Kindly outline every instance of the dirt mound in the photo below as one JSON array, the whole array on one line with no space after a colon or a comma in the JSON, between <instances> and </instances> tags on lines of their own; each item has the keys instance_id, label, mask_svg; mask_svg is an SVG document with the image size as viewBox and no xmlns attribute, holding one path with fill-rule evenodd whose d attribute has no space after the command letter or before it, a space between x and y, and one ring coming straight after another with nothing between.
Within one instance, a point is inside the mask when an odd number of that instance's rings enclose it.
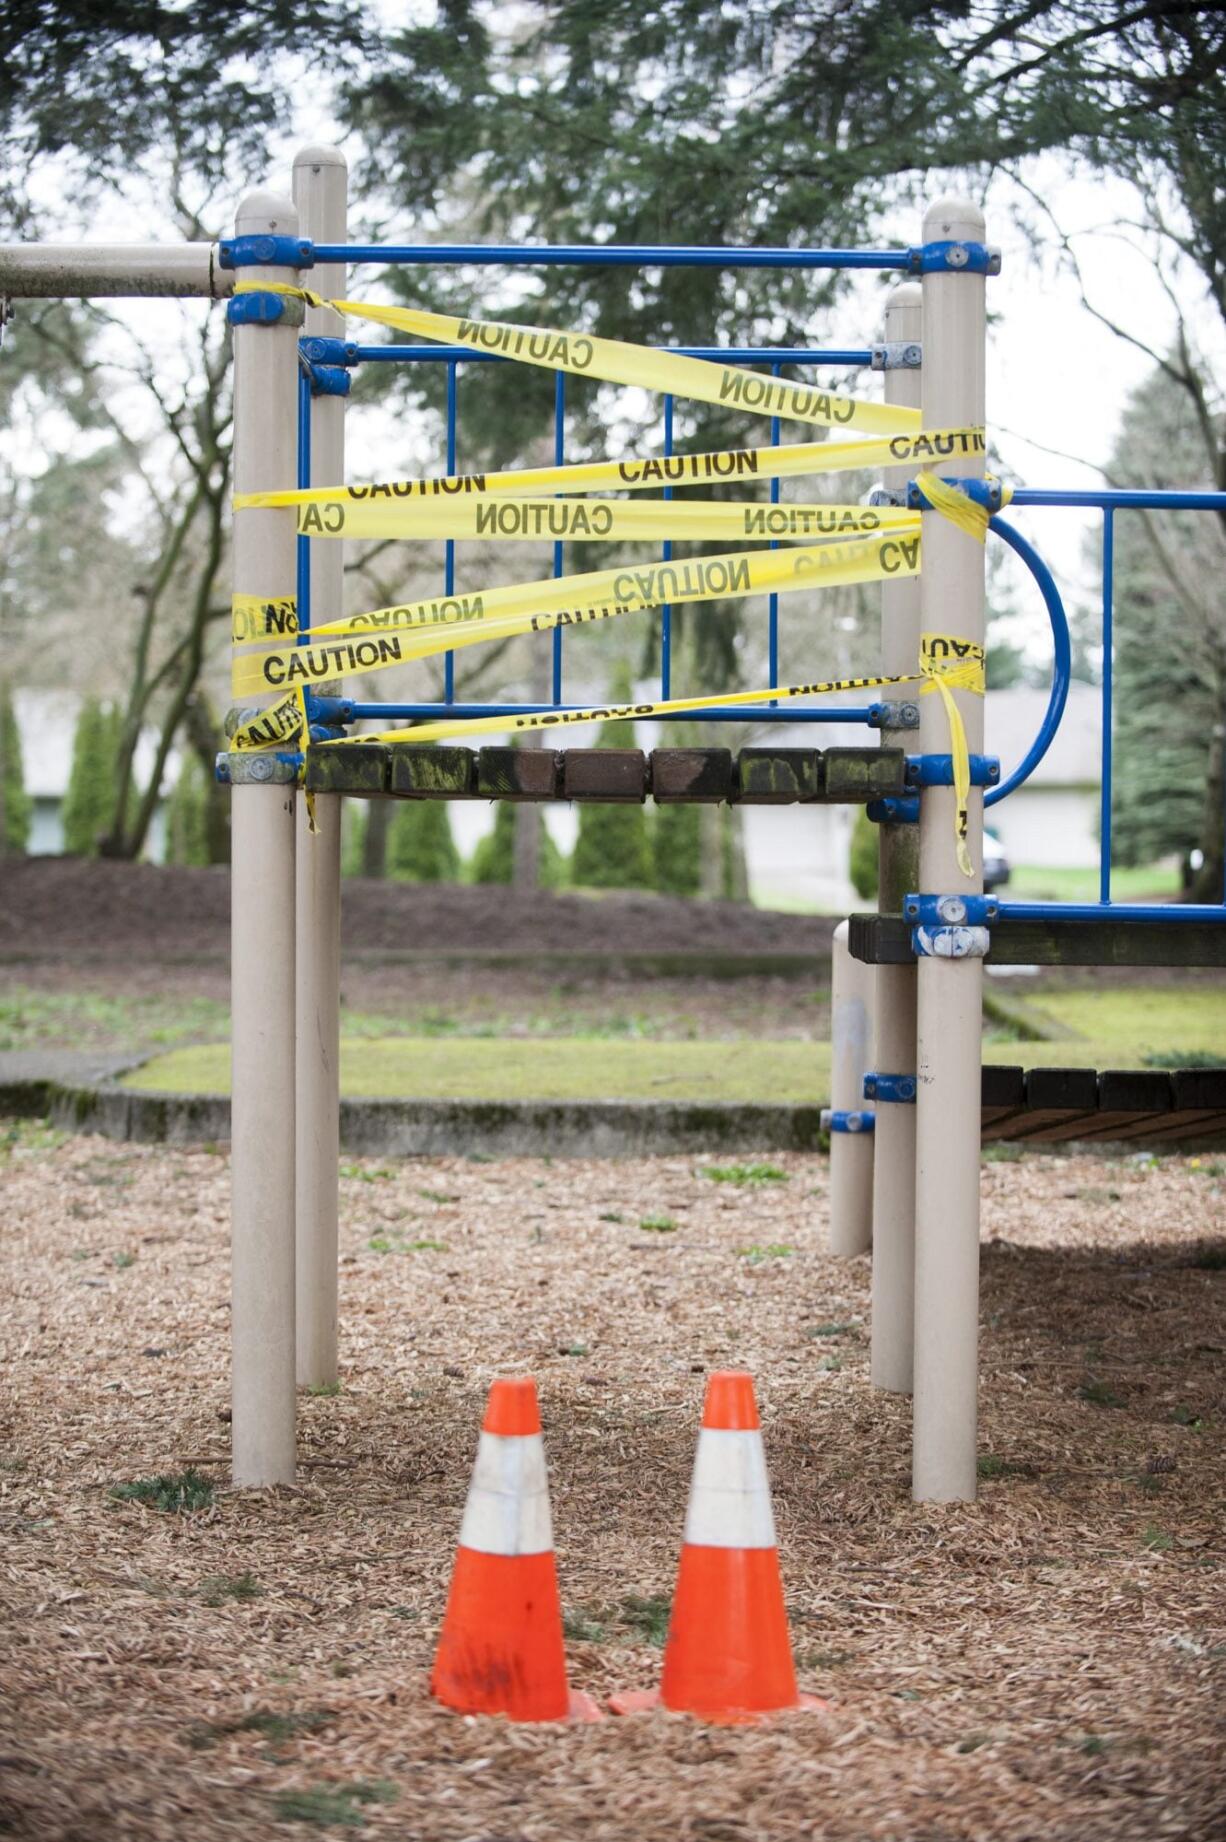
<instances>
[{"instance_id":1,"label":"dirt mound","mask_svg":"<svg viewBox=\"0 0 1226 1842\"><path fill-rule=\"evenodd\" d=\"M833 919L768 912L733 903L698 903L646 893L570 894L516 892L508 888L419 885L352 879L344 884L343 926L346 951L478 951L622 953L661 952L825 954L829 949ZM229 952L230 878L226 868L195 869L64 858L9 859L0 882L0 951L7 956L50 958L65 955L168 959L225 957Z\"/></svg>"}]
</instances>

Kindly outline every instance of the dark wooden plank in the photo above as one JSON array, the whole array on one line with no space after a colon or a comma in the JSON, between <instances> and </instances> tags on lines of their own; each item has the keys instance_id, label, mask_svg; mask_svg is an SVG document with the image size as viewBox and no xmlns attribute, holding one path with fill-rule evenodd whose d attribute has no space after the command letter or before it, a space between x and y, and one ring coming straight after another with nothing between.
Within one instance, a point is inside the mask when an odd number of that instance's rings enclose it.
<instances>
[{"instance_id":1,"label":"dark wooden plank","mask_svg":"<svg viewBox=\"0 0 1226 1842\"><path fill-rule=\"evenodd\" d=\"M1218 1111L1226 1110L1226 1068L1220 1069L1194 1069L1176 1070L1172 1072L1173 1107L1178 1110L1199 1109Z\"/></svg>"},{"instance_id":2,"label":"dark wooden plank","mask_svg":"<svg viewBox=\"0 0 1226 1842\"><path fill-rule=\"evenodd\" d=\"M821 800L824 789L823 758L819 750L759 747L742 749L737 756L736 798L742 803L765 804L788 804Z\"/></svg>"},{"instance_id":3,"label":"dark wooden plank","mask_svg":"<svg viewBox=\"0 0 1226 1842\"><path fill-rule=\"evenodd\" d=\"M984 1064L981 1071L981 1130L1019 1110L1025 1106L1025 1071L1021 1066Z\"/></svg>"},{"instance_id":4,"label":"dark wooden plank","mask_svg":"<svg viewBox=\"0 0 1226 1842\"><path fill-rule=\"evenodd\" d=\"M478 797L522 802L555 800L561 797L562 759L558 751L537 747L512 747L482 747L477 754L476 787Z\"/></svg>"},{"instance_id":5,"label":"dark wooden plank","mask_svg":"<svg viewBox=\"0 0 1226 1842\"><path fill-rule=\"evenodd\" d=\"M1004 917L991 923L988 963L1103 966L1226 966L1226 924L1173 922L1168 925L1130 922L1123 918L1097 924L1057 919L1039 922L1019 921ZM860 915L852 916L848 947L854 957L871 964L907 964L912 958L909 924L893 916Z\"/></svg>"},{"instance_id":6,"label":"dark wooden plank","mask_svg":"<svg viewBox=\"0 0 1226 1842\"><path fill-rule=\"evenodd\" d=\"M475 798L475 756L471 750L457 746L394 744L388 747L388 791L396 798Z\"/></svg>"},{"instance_id":7,"label":"dark wooden plank","mask_svg":"<svg viewBox=\"0 0 1226 1842\"><path fill-rule=\"evenodd\" d=\"M824 800L828 803L863 803L880 798L904 794L908 791L905 778L906 758L903 749L875 748L834 748L824 751Z\"/></svg>"},{"instance_id":8,"label":"dark wooden plank","mask_svg":"<svg viewBox=\"0 0 1226 1842\"><path fill-rule=\"evenodd\" d=\"M1117 1140L1147 1135L1172 1109L1172 1082L1169 1074L1159 1070L1107 1070L1098 1075L1098 1109L1093 1119L1075 1120L1052 1128L1043 1135L1050 1142L1065 1140Z\"/></svg>"},{"instance_id":9,"label":"dark wooden plank","mask_svg":"<svg viewBox=\"0 0 1226 1842\"><path fill-rule=\"evenodd\" d=\"M1096 1070L1072 1068L1034 1068L1027 1071L1025 1110L994 1125L994 1136L1006 1140L1041 1138L1050 1128L1059 1128L1080 1120L1093 1120L1098 1111L1098 1083Z\"/></svg>"},{"instance_id":10,"label":"dark wooden plank","mask_svg":"<svg viewBox=\"0 0 1226 1842\"><path fill-rule=\"evenodd\" d=\"M644 753L636 749L584 749L566 751L563 755L562 787L564 799L595 801L610 803L643 803L646 797L647 765Z\"/></svg>"},{"instance_id":11,"label":"dark wooden plank","mask_svg":"<svg viewBox=\"0 0 1226 1842\"><path fill-rule=\"evenodd\" d=\"M304 785L306 790L370 798L386 794L387 752L384 745L353 740L339 742L323 747L316 745L307 747L304 769Z\"/></svg>"},{"instance_id":12,"label":"dark wooden plank","mask_svg":"<svg viewBox=\"0 0 1226 1842\"><path fill-rule=\"evenodd\" d=\"M717 803L730 800L733 790L733 758L729 749L673 749L653 749L650 758L650 787L656 803Z\"/></svg>"},{"instance_id":13,"label":"dark wooden plank","mask_svg":"<svg viewBox=\"0 0 1226 1842\"><path fill-rule=\"evenodd\" d=\"M1152 1133L1148 1135L1148 1142L1164 1145L1175 1145L1187 1142L1217 1146L1226 1143L1226 1110L1193 1110L1184 1112L1172 1112L1157 1119Z\"/></svg>"}]
</instances>

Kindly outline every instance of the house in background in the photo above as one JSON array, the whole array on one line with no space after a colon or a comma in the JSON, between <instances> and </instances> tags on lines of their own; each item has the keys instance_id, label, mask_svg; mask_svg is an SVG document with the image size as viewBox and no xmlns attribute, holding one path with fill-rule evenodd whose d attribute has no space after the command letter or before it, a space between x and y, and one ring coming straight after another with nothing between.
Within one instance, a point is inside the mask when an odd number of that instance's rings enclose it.
<instances>
[{"instance_id":1,"label":"house in background","mask_svg":"<svg viewBox=\"0 0 1226 1842\"><path fill-rule=\"evenodd\" d=\"M1094 868L1099 861L1099 802L1101 782L1101 690L1095 686L1073 681L1064 715L1046 756L1023 787L989 810L987 824L1002 844L1011 863L1054 868ZM1020 687L987 693L986 750L1001 759L1002 777L1010 773L1025 754L1039 730L1048 701L1047 690Z\"/></svg>"},{"instance_id":2,"label":"house in background","mask_svg":"<svg viewBox=\"0 0 1226 1842\"><path fill-rule=\"evenodd\" d=\"M75 733L83 699L75 693L27 689L14 692L14 711L21 742L25 786L32 803L31 831L27 848L30 855L56 855L64 849L62 809L70 777ZM165 851L165 801L177 777L181 758L173 748L166 766L161 793L143 856L148 861L161 862ZM149 730L142 732L134 761L136 784L144 789L152 773L156 752L156 735Z\"/></svg>"}]
</instances>

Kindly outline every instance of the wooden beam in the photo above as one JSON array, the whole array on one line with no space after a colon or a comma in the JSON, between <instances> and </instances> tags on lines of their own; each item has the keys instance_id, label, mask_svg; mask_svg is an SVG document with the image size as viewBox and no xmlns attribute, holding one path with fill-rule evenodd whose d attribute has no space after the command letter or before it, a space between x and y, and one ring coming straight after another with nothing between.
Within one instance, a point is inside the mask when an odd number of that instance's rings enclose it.
<instances>
[{"instance_id":1,"label":"wooden beam","mask_svg":"<svg viewBox=\"0 0 1226 1842\"><path fill-rule=\"evenodd\" d=\"M303 783L308 791L367 797L381 797L387 792L387 751L384 746L356 739L322 747L307 747Z\"/></svg>"},{"instance_id":2,"label":"wooden beam","mask_svg":"<svg viewBox=\"0 0 1226 1842\"><path fill-rule=\"evenodd\" d=\"M824 800L829 803L865 803L879 798L906 795L906 755L901 749L877 748L831 748L824 752Z\"/></svg>"},{"instance_id":3,"label":"wooden beam","mask_svg":"<svg viewBox=\"0 0 1226 1842\"><path fill-rule=\"evenodd\" d=\"M644 803L647 789L647 761L643 751L635 749L593 749L568 750L563 755L562 791L564 799L613 803Z\"/></svg>"},{"instance_id":4,"label":"wooden beam","mask_svg":"<svg viewBox=\"0 0 1226 1842\"><path fill-rule=\"evenodd\" d=\"M479 798L506 799L519 802L556 800L561 797L562 757L559 752L543 748L482 747L477 753L476 787Z\"/></svg>"},{"instance_id":5,"label":"wooden beam","mask_svg":"<svg viewBox=\"0 0 1226 1842\"><path fill-rule=\"evenodd\" d=\"M819 750L762 747L742 749L737 756L736 799L745 804L785 804L820 801L824 790L823 759Z\"/></svg>"},{"instance_id":6,"label":"wooden beam","mask_svg":"<svg viewBox=\"0 0 1226 1842\"><path fill-rule=\"evenodd\" d=\"M1125 916L1097 923L1054 918L1041 921L1017 921L1006 916L991 923L988 963L1093 966L1199 966L1226 967L1226 923L1173 921L1168 924L1129 922ZM852 956L872 964L908 964L912 958L910 925L897 916L855 915L851 917L849 946Z\"/></svg>"},{"instance_id":7,"label":"wooden beam","mask_svg":"<svg viewBox=\"0 0 1226 1842\"><path fill-rule=\"evenodd\" d=\"M389 761L388 790L394 797L459 799L475 797L475 756L470 749L442 744L425 745L391 744L387 750Z\"/></svg>"},{"instance_id":8,"label":"wooden beam","mask_svg":"<svg viewBox=\"0 0 1226 1842\"><path fill-rule=\"evenodd\" d=\"M657 803L718 803L732 799L734 785L733 758L729 749L653 749L650 758L650 785L652 794Z\"/></svg>"}]
</instances>

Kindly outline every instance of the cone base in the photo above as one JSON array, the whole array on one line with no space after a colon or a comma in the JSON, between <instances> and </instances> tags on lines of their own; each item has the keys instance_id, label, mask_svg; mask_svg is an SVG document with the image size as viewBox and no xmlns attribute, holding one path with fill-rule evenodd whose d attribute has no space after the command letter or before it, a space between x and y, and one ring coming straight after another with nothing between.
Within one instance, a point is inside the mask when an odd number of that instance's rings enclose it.
<instances>
[{"instance_id":1,"label":"cone base","mask_svg":"<svg viewBox=\"0 0 1226 1842\"><path fill-rule=\"evenodd\" d=\"M795 1704L776 1709L755 1711L730 1709L717 1711L688 1709L665 1710L685 1714L706 1724L737 1726L757 1725L782 1715L802 1711L826 1711L831 1703L809 1694L799 1693ZM630 1690L618 1692L609 1698L609 1710L616 1715L630 1715L664 1706L659 1688L647 1690Z\"/></svg>"}]
</instances>

